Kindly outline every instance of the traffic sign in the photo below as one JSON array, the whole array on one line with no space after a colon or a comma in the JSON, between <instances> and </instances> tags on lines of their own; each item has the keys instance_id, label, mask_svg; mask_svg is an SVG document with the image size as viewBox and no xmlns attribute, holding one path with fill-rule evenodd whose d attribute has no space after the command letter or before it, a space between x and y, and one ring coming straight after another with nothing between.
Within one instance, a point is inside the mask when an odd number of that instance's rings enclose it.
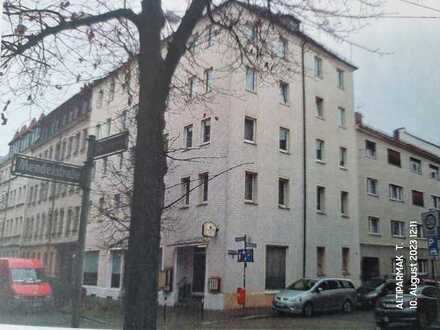
<instances>
[{"instance_id":1,"label":"traffic sign","mask_svg":"<svg viewBox=\"0 0 440 330\"><path fill-rule=\"evenodd\" d=\"M41 178L61 182L65 182L79 184L81 179L82 170L81 166L43 159L20 154L15 154L11 171L13 175L29 177L38 179Z\"/></svg>"},{"instance_id":2,"label":"traffic sign","mask_svg":"<svg viewBox=\"0 0 440 330\"><path fill-rule=\"evenodd\" d=\"M124 131L124 132L112 135L108 137L97 140L95 145L94 160L110 156L114 154L122 152L127 150L128 146L129 135L128 131Z\"/></svg>"},{"instance_id":3,"label":"traffic sign","mask_svg":"<svg viewBox=\"0 0 440 330\"><path fill-rule=\"evenodd\" d=\"M235 241L238 242L244 242L246 240L246 236L238 236L240 237L235 237Z\"/></svg>"},{"instance_id":4,"label":"traffic sign","mask_svg":"<svg viewBox=\"0 0 440 330\"><path fill-rule=\"evenodd\" d=\"M436 237L432 238L428 238L427 240L429 256L439 256L438 241Z\"/></svg>"},{"instance_id":5,"label":"traffic sign","mask_svg":"<svg viewBox=\"0 0 440 330\"><path fill-rule=\"evenodd\" d=\"M254 262L253 253L253 249L238 249L238 257L237 261L240 262Z\"/></svg>"},{"instance_id":6,"label":"traffic sign","mask_svg":"<svg viewBox=\"0 0 440 330\"><path fill-rule=\"evenodd\" d=\"M247 241L246 246L249 248L257 248L257 244L256 243L248 242Z\"/></svg>"}]
</instances>

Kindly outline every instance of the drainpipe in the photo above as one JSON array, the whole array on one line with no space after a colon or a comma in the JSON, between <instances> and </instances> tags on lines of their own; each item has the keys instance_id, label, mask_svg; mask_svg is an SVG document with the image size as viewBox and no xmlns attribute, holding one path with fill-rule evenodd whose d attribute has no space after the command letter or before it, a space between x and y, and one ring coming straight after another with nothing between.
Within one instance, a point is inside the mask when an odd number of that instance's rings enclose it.
<instances>
[{"instance_id":1,"label":"drainpipe","mask_svg":"<svg viewBox=\"0 0 440 330\"><path fill-rule=\"evenodd\" d=\"M302 85L302 110L303 114L302 118L303 144L303 257L303 278L307 277L306 276L306 254L307 246L306 242L307 234L307 158L306 123L306 104L305 71L305 49L306 41L304 40L301 45L301 63Z\"/></svg>"}]
</instances>

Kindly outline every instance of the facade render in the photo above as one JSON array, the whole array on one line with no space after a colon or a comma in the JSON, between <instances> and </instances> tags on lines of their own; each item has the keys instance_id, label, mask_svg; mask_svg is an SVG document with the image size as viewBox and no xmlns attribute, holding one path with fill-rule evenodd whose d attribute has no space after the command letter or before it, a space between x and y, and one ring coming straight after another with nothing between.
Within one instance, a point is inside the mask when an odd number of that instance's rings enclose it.
<instances>
[{"instance_id":1,"label":"facade render","mask_svg":"<svg viewBox=\"0 0 440 330\"><path fill-rule=\"evenodd\" d=\"M438 276L438 268L432 257L428 257L427 244L421 225L421 213L431 209L440 209L440 147L416 137L402 129L395 130L393 135L389 135L367 125L363 122L361 114L357 114L356 130L359 153L359 214L361 261L362 275L364 279L380 276L391 276L395 271L395 256L401 254L405 256L405 273L409 275L409 231L412 224L418 229L418 271L421 276ZM396 244L405 247L400 251L396 252Z\"/></svg>"},{"instance_id":2,"label":"facade render","mask_svg":"<svg viewBox=\"0 0 440 330\"><path fill-rule=\"evenodd\" d=\"M2 206L0 212L1 229L0 234L0 255L42 259L49 275L57 275L62 281L71 282L73 259L76 251L80 210L80 189L76 186L39 180L11 175L11 169L14 153L20 153L30 156L79 165L84 162L86 153L86 142L88 135L88 119L90 115L90 106L91 88L86 88L53 111L37 120L33 120L30 125L19 130L10 143L10 151L7 158L0 164L1 181L0 185Z\"/></svg>"}]
</instances>

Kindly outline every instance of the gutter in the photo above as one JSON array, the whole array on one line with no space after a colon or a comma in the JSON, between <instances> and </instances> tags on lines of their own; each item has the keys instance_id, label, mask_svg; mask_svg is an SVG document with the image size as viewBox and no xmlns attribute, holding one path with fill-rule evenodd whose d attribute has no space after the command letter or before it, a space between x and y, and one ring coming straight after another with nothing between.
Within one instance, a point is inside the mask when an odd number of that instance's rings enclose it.
<instances>
[{"instance_id":1,"label":"gutter","mask_svg":"<svg viewBox=\"0 0 440 330\"><path fill-rule=\"evenodd\" d=\"M301 47L301 63L302 85L302 110L303 114L302 118L303 142L303 254L302 258L303 263L302 267L303 271L302 277L306 279L306 254L307 246L306 242L307 234L307 157L306 122L306 104L305 71L305 46L307 42L306 40L303 40Z\"/></svg>"}]
</instances>

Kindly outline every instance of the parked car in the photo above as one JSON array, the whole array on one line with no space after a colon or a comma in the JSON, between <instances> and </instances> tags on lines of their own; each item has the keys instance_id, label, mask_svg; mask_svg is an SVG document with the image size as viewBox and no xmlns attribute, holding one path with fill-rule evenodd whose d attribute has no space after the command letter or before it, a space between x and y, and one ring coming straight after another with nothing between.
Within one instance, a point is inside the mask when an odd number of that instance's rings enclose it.
<instances>
[{"instance_id":1,"label":"parked car","mask_svg":"<svg viewBox=\"0 0 440 330\"><path fill-rule=\"evenodd\" d=\"M363 308L374 308L374 307L380 299L390 293L395 292L396 282L395 280L386 280L373 289L373 290L366 292L365 288L363 291L357 290L357 301L359 306Z\"/></svg>"},{"instance_id":2,"label":"parked car","mask_svg":"<svg viewBox=\"0 0 440 330\"><path fill-rule=\"evenodd\" d=\"M352 282L346 279L330 278L320 278L316 279L301 279L288 286L286 289L282 290L273 297L272 309L276 312L280 313L299 314L303 313L306 317L310 317L317 312L323 312L337 310L341 310L347 313L351 312L356 304L356 291Z\"/></svg>"},{"instance_id":3,"label":"parked car","mask_svg":"<svg viewBox=\"0 0 440 330\"><path fill-rule=\"evenodd\" d=\"M434 286L422 285L417 288L415 292L418 304L417 308L411 308L410 301L415 299L414 295L410 294L408 287L404 289L402 309L399 307L396 301L396 296L395 292L387 295L379 301L375 309L376 324L381 329L386 329L391 325L408 325L416 329L424 329L428 327L431 322L435 319L428 309L428 305L432 308L437 305L440 299L440 289Z\"/></svg>"},{"instance_id":4,"label":"parked car","mask_svg":"<svg viewBox=\"0 0 440 330\"><path fill-rule=\"evenodd\" d=\"M41 261L37 259L3 258L0 261L0 295L1 307L9 309L16 309L20 310L24 308L50 308L53 304L52 288L48 282L43 280L43 266Z\"/></svg>"}]
</instances>

